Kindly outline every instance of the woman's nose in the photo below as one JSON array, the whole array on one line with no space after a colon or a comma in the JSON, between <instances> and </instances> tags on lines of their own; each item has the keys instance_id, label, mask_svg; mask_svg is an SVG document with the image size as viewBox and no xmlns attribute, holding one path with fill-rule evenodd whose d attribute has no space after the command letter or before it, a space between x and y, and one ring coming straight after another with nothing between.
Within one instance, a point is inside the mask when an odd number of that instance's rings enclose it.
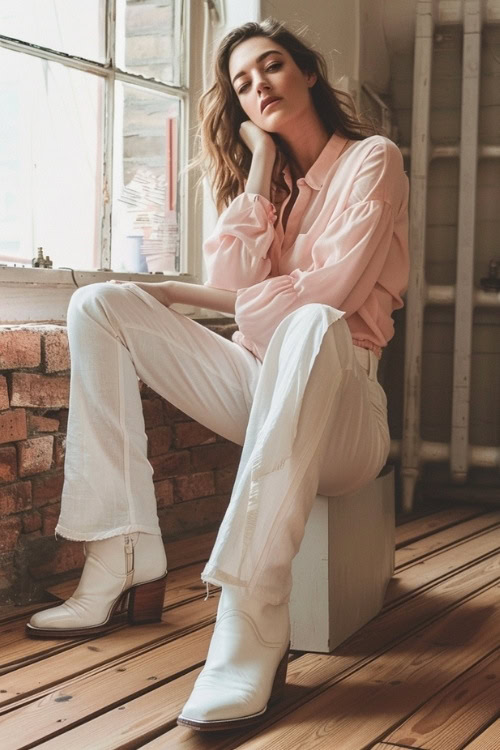
<instances>
[{"instance_id":1,"label":"woman's nose","mask_svg":"<svg viewBox=\"0 0 500 750\"><path fill-rule=\"evenodd\" d=\"M260 94L263 91L269 91L270 87L268 83L265 79L261 78L260 78L257 83L257 90Z\"/></svg>"}]
</instances>

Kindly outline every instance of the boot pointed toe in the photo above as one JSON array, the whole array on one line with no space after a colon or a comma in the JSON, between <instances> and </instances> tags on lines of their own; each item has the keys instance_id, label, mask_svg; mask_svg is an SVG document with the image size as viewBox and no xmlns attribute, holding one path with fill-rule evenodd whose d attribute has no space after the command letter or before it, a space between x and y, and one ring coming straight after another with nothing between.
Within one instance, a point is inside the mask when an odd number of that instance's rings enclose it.
<instances>
[{"instance_id":1,"label":"boot pointed toe","mask_svg":"<svg viewBox=\"0 0 500 750\"><path fill-rule=\"evenodd\" d=\"M249 716L255 714L252 710L244 696L236 696L232 690L224 689L220 689L215 692L209 689L199 688L191 697L185 705L179 718L192 721L193 722L202 723L233 720Z\"/></svg>"},{"instance_id":2,"label":"boot pointed toe","mask_svg":"<svg viewBox=\"0 0 500 750\"><path fill-rule=\"evenodd\" d=\"M69 602L66 602L59 606L38 612L32 616L28 624L32 627L42 629L49 627L70 628L80 624L77 619L74 612L68 606Z\"/></svg>"}]
</instances>

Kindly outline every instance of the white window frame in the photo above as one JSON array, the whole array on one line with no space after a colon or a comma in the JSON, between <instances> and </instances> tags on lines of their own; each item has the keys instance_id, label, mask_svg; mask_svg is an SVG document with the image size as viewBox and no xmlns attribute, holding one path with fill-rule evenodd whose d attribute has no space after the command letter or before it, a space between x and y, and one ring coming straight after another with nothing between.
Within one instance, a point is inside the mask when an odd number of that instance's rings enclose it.
<instances>
[{"instance_id":1,"label":"white window frame","mask_svg":"<svg viewBox=\"0 0 500 750\"><path fill-rule=\"evenodd\" d=\"M191 169L188 174L181 174L179 178L179 204L180 268L176 273L157 274L103 270L74 270L34 268L23 266L0 266L0 324L13 324L43 322L64 323L70 296L80 286L116 278L137 281L161 281L175 279L198 284L202 279L202 261L201 254L203 209L202 200L203 190L195 190L197 174ZM50 60L106 78L105 103L106 114L104 140L103 193L107 190L109 198L104 204L103 235L101 262L104 269L109 268L110 256L112 195L112 152L114 89L115 81L127 82L180 98L179 163L181 169L192 158L194 150L194 135L197 125L196 93L202 89L202 60L199 51L203 46L203 23L204 3L196 0L183 0L183 61L181 65L181 86L165 84L113 67L116 17L116 0L106 0L107 46L106 59L111 60L111 65L99 64L24 42L0 36L0 47ZM196 317L208 317L208 312L186 306L177 306L180 311ZM217 313L210 313L210 317L217 317Z\"/></svg>"}]
</instances>

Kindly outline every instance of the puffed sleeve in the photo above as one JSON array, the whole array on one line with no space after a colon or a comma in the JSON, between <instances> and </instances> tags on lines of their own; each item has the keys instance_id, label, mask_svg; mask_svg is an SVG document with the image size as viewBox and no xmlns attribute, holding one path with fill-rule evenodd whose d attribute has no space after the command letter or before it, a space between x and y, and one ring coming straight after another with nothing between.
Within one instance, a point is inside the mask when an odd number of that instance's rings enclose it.
<instances>
[{"instance_id":1,"label":"puffed sleeve","mask_svg":"<svg viewBox=\"0 0 500 750\"><path fill-rule=\"evenodd\" d=\"M342 311L348 316L361 307L374 287L388 258L394 227L394 215L392 206L383 199L357 201L330 222L323 234L316 240L312 249L313 264L311 270L303 271L298 269L287 275L277 276L237 290L235 318L239 328L240 341L262 359L275 329L286 316L301 306L313 302L325 304Z\"/></svg>"},{"instance_id":2,"label":"puffed sleeve","mask_svg":"<svg viewBox=\"0 0 500 750\"><path fill-rule=\"evenodd\" d=\"M234 291L241 287L247 287L266 279L271 270L271 261L268 254L275 237L274 223L276 219L276 210L271 202L259 194L243 193L234 199L228 207L221 213L213 233L204 243L203 250L208 278L204 285Z\"/></svg>"}]
</instances>

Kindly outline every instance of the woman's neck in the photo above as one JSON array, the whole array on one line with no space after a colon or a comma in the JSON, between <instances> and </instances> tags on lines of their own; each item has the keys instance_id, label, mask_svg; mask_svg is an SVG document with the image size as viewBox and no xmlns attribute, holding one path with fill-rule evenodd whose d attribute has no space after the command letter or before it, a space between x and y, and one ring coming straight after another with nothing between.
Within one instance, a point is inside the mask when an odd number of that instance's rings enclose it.
<instances>
[{"instance_id":1,"label":"woman's neck","mask_svg":"<svg viewBox=\"0 0 500 750\"><path fill-rule=\"evenodd\" d=\"M315 117L307 122L295 127L290 135L284 133L280 133L280 138L285 146L284 151L289 156L290 162L290 167L294 178L303 177L309 170L315 162L330 138L330 136L319 119Z\"/></svg>"}]
</instances>

